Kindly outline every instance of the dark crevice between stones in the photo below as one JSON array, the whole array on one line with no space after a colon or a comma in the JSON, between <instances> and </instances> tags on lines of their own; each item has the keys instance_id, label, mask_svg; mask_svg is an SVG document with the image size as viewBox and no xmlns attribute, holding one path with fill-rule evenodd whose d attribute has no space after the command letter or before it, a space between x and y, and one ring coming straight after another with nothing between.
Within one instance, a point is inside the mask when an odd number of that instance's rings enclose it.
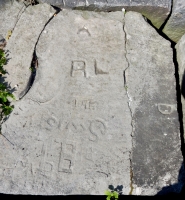
<instances>
[{"instance_id":1,"label":"dark crevice between stones","mask_svg":"<svg viewBox=\"0 0 185 200\"><path fill-rule=\"evenodd\" d=\"M183 118L182 106L181 99L181 94L180 83L179 85L180 81L178 68L177 55L177 53L175 47L176 43L174 42L173 41L171 46L173 50L173 60L175 67L175 71L176 83L177 99L177 108L179 116L180 127L181 139L181 149L183 157L184 162L185 160L185 150L184 135Z\"/></svg>"},{"instance_id":2,"label":"dark crevice between stones","mask_svg":"<svg viewBox=\"0 0 185 200\"><path fill-rule=\"evenodd\" d=\"M181 148L182 155L183 157L183 161L182 166L184 170L185 156L185 145L184 134L183 117L182 107L181 96L181 92L180 81L179 74L177 57L177 53L175 47L176 43L169 38L168 36L163 33L161 28L159 29L158 29L155 27L153 25L150 20L147 19L148 24L152 26L158 33L161 36L165 39L169 41L171 43L171 47L173 51L173 61L175 68L175 72L176 86L176 95L178 116L179 120L180 128ZM181 193L183 193L184 195L185 189L185 183L184 185Z\"/></svg>"},{"instance_id":3,"label":"dark crevice between stones","mask_svg":"<svg viewBox=\"0 0 185 200\"><path fill-rule=\"evenodd\" d=\"M25 92L24 90L23 93L21 95L20 99L18 100L20 100L28 93L32 86L35 80L36 73L38 66L38 61L36 51L36 47L40 38L41 35L45 29L45 28L50 22L61 10L62 9L57 8L53 6L52 6L56 11L53 15L44 26L44 27L39 35L35 45L33 55L30 69L32 72L27 85L26 88Z\"/></svg>"},{"instance_id":4,"label":"dark crevice between stones","mask_svg":"<svg viewBox=\"0 0 185 200\"><path fill-rule=\"evenodd\" d=\"M57 12L53 15L60 13L58 12L62 11L62 9L56 6L52 5L51 5L56 11Z\"/></svg>"},{"instance_id":5,"label":"dark crevice between stones","mask_svg":"<svg viewBox=\"0 0 185 200\"><path fill-rule=\"evenodd\" d=\"M170 18L172 13L173 5L173 0L171 0L171 9L169 14L165 21L161 26L159 29L160 32L162 32L162 31Z\"/></svg>"},{"instance_id":6,"label":"dark crevice between stones","mask_svg":"<svg viewBox=\"0 0 185 200\"><path fill-rule=\"evenodd\" d=\"M36 0L35 1L34 5L36 5L40 3Z\"/></svg>"}]
</instances>

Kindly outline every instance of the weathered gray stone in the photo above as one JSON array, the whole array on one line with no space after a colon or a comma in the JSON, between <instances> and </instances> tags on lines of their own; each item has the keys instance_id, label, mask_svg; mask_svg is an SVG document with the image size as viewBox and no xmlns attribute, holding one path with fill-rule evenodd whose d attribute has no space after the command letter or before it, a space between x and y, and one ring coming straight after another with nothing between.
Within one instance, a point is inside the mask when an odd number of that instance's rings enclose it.
<instances>
[{"instance_id":1,"label":"weathered gray stone","mask_svg":"<svg viewBox=\"0 0 185 200\"><path fill-rule=\"evenodd\" d=\"M185 56L184 58L185 52L185 35L183 35L176 45L175 47L177 52L178 69L179 77L179 83L181 90L181 100L182 106L183 118L183 123L185 128Z\"/></svg>"},{"instance_id":2,"label":"weathered gray stone","mask_svg":"<svg viewBox=\"0 0 185 200\"><path fill-rule=\"evenodd\" d=\"M174 185L173 190L179 193L182 187L182 184L176 184L178 181L178 175L182 162L179 123L178 118L176 96L176 83L174 75L175 71L173 60L173 54L168 41L163 39L152 27L150 27L138 13L127 13L125 19L126 42L127 56L129 66L126 71L125 74L127 90L132 117L132 123L133 129L132 133L133 139L133 145L132 162L134 194L143 195L154 195L165 186Z\"/></svg>"},{"instance_id":3,"label":"weathered gray stone","mask_svg":"<svg viewBox=\"0 0 185 200\"><path fill-rule=\"evenodd\" d=\"M9 74L8 77L6 74L5 81L9 82L11 89L15 88L14 94L16 99L20 99L25 93L29 88L31 73L30 69L35 45L37 41L42 30L47 22L52 16L56 12L50 5L46 4L40 4L42 5L30 6L28 7L21 16L14 29L13 33L8 41L7 45L5 50L9 50L9 59L10 59L8 63L5 67Z\"/></svg>"},{"instance_id":4,"label":"weathered gray stone","mask_svg":"<svg viewBox=\"0 0 185 200\"><path fill-rule=\"evenodd\" d=\"M135 11L140 13L146 17L152 22L155 27L160 28L160 26L164 23L170 12L171 8L171 0L155 0L157 1L151 0L131 0L133 1L127 0L123 0L125 1L119 0L107 0L109 5L110 9L114 10L114 9L118 10L117 9L121 10L124 7L126 11Z\"/></svg>"},{"instance_id":5,"label":"weathered gray stone","mask_svg":"<svg viewBox=\"0 0 185 200\"><path fill-rule=\"evenodd\" d=\"M10 38L9 37L9 33L11 30L12 32L16 25L20 17L24 11L26 7L25 7L24 3L20 2L19 4L17 1L5 0L1 0L0 3L0 35L1 35L6 39Z\"/></svg>"},{"instance_id":6,"label":"weathered gray stone","mask_svg":"<svg viewBox=\"0 0 185 200\"><path fill-rule=\"evenodd\" d=\"M52 5L57 6L61 8L68 8L85 10L100 11L120 11L124 8L128 11L135 11L140 13L147 17L158 29L164 23L170 12L171 8L171 0L142 0L131 0L133 1L127 0L99 0L101 1L93 0L87 0L89 1L83 0L37 0L41 3L48 3Z\"/></svg>"},{"instance_id":7,"label":"weathered gray stone","mask_svg":"<svg viewBox=\"0 0 185 200\"><path fill-rule=\"evenodd\" d=\"M183 0L173 0L173 7L171 16L164 28L163 31L172 41L177 42L178 42L181 37L185 34L185 1Z\"/></svg>"},{"instance_id":8,"label":"weathered gray stone","mask_svg":"<svg viewBox=\"0 0 185 200\"><path fill-rule=\"evenodd\" d=\"M38 60L38 68L34 84L27 94L21 100L14 103L15 108L9 117L2 125L0 145L0 193L53 195L68 194L103 194L109 185L123 185L123 194L130 194L134 186L133 194L153 195L164 187L177 181L178 171L181 165L182 159L180 148L179 127L176 103L174 69L170 44L157 34L155 30L148 25L139 13L127 12L125 18L123 12L102 13L82 11L63 10L54 17L45 28L40 37L36 49Z\"/></svg>"},{"instance_id":9,"label":"weathered gray stone","mask_svg":"<svg viewBox=\"0 0 185 200\"><path fill-rule=\"evenodd\" d=\"M0 185L0 191L8 193L55 194L103 194L109 185L124 185L124 193L128 194L130 190L130 176L131 126L131 118L129 109L127 105L127 97L124 88L123 72L127 66L125 56L125 37L123 31L123 19L124 17L122 12L109 13L100 13L75 11L63 11L56 16L46 27L40 39L36 50L39 64L35 81L33 86L24 98L15 104L15 109L7 121L2 128L3 133L14 145L9 144L2 137L0 148L4 147L3 141L10 148L7 153L0 151L5 156L3 160L8 162L7 166L12 169L12 175L7 178L6 174L1 180L6 182ZM8 185L12 183L14 185L12 190ZM6 167L2 164L1 168Z\"/></svg>"}]
</instances>

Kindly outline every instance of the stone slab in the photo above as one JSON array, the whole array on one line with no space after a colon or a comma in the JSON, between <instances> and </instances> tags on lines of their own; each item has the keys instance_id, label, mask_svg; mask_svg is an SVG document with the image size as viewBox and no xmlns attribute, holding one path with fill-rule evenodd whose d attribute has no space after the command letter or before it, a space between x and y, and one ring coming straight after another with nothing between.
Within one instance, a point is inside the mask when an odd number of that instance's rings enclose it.
<instances>
[{"instance_id":1,"label":"stone slab","mask_svg":"<svg viewBox=\"0 0 185 200\"><path fill-rule=\"evenodd\" d=\"M140 13L147 17L158 29L164 23L170 12L171 8L171 0L155 0L157 1L149 0L131 0L133 1L127 0L102 0L98 1L94 0L87 0L89 1L83 0L38 0L38 2L43 3L48 3L52 5L57 6L61 8L68 8L85 10L98 11L120 11L124 8L128 11L135 11Z\"/></svg>"},{"instance_id":2,"label":"stone slab","mask_svg":"<svg viewBox=\"0 0 185 200\"><path fill-rule=\"evenodd\" d=\"M27 8L21 16L15 27L13 32L7 43L5 50L8 51L8 57L9 61L5 67L9 74L4 76L6 82L10 83L10 88L15 90L13 93L16 99L20 99L26 93L30 86L31 74L32 73L30 69L34 51L35 45L39 37L39 36L45 25L55 12L55 11L50 5L46 4L39 4L41 5L31 6L27 7Z\"/></svg>"},{"instance_id":3,"label":"stone slab","mask_svg":"<svg viewBox=\"0 0 185 200\"><path fill-rule=\"evenodd\" d=\"M158 35L156 31L150 27L139 13L129 12L124 16L123 12L113 12L109 13L99 12L63 10L54 17L45 28L40 37L35 50L38 57L38 67L35 80L29 92L20 100L13 103L15 107L13 111L2 125L2 133L0 143L0 193L17 194L62 195L79 194L97 194L102 195L109 185L117 186L123 185L123 194L153 195L169 185L178 182L178 173L182 163L182 158L180 149L179 126L176 104L174 68L170 43Z\"/></svg>"},{"instance_id":4,"label":"stone slab","mask_svg":"<svg viewBox=\"0 0 185 200\"><path fill-rule=\"evenodd\" d=\"M1 143L1 150L4 148L7 150L1 152L3 160L8 162L7 168L3 163L1 167L2 171L11 168L12 174L7 177L6 173L2 174L0 187L0 191L4 193L39 194L45 195L74 194L103 194L109 185L124 185L124 193L128 194L130 190L130 176L131 126L131 117L127 102L127 97L124 88L123 71L127 68L127 63L125 57L125 38L123 30L123 22L124 16L122 12L109 13L100 13L75 11L63 11L58 14L46 27L39 40L36 50L39 64L35 81L33 86L24 98L15 104L15 108L13 112L2 128L3 135L15 145L12 145L2 138ZM14 185L10 188L9 183Z\"/></svg>"},{"instance_id":5,"label":"stone slab","mask_svg":"<svg viewBox=\"0 0 185 200\"><path fill-rule=\"evenodd\" d=\"M164 28L163 31L171 40L177 43L181 37L185 34L185 1L183 0L173 0L173 7L171 16Z\"/></svg>"},{"instance_id":6,"label":"stone slab","mask_svg":"<svg viewBox=\"0 0 185 200\"><path fill-rule=\"evenodd\" d=\"M156 194L165 187L170 188L171 192L179 193L183 185L178 182L179 171L183 162L181 151L180 135L176 97L176 89L175 70L173 62L173 53L170 47L170 42L161 37L149 24L145 23L144 19L137 13L127 13L125 19L126 42L127 56L129 66L125 72L127 92L129 99L129 103L132 114L132 123L133 129L132 133L133 139L132 164L133 176L133 185L134 189L133 194L142 195L154 195Z\"/></svg>"}]
</instances>

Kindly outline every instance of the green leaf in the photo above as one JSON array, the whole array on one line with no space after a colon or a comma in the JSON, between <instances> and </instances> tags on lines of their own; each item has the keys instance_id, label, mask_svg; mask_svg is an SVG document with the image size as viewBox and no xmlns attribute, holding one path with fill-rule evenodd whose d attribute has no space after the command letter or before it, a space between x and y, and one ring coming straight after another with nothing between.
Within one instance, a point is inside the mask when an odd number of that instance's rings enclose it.
<instances>
[{"instance_id":1,"label":"green leaf","mask_svg":"<svg viewBox=\"0 0 185 200\"><path fill-rule=\"evenodd\" d=\"M6 115L9 115L13 109L13 106L4 106L3 104L2 108L2 112Z\"/></svg>"},{"instance_id":2,"label":"green leaf","mask_svg":"<svg viewBox=\"0 0 185 200\"><path fill-rule=\"evenodd\" d=\"M111 195L111 192L108 190L106 190L105 193L105 195Z\"/></svg>"},{"instance_id":3,"label":"green leaf","mask_svg":"<svg viewBox=\"0 0 185 200\"><path fill-rule=\"evenodd\" d=\"M3 96L2 99L3 102L7 102L7 100L6 96Z\"/></svg>"},{"instance_id":4,"label":"green leaf","mask_svg":"<svg viewBox=\"0 0 185 200\"><path fill-rule=\"evenodd\" d=\"M14 101L15 99L15 98L13 94L12 95L10 92L8 96L12 98Z\"/></svg>"},{"instance_id":5,"label":"green leaf","mask_svg":"<svg viewBox=\"0 0 185 200\"><path fill-rule=\"evenodd\" d=\"M9 98L11 98L15 100L15 98L13 94L9 91L8 90L7 86L3 83L0 83L0 104L2 109L2 113L5 115L9 115L13 109L13 106L10 106ZM2 74L6 74L7 73L5 69L3 67L6 63L7 61L5 53L1 48L0 50L0 76L2 76Z\"/></svg>"},{"instance_id":6,"label":"green leaf","mask_svg":"<svg viewBox=\"0 0 185 200\"><path fill-rule=\"evenodd\" d=\"M107 196L106 200L110 200L111 197L109 196Z\"/></svg>"},{"instance_id":7,"label":"green leaf","mask_svg":"<svg viewBox=\"0 0 185 200\"><path fill-rule=\"evenodd\" d=\"M5 90L6 88L6 86L2 83L0 83L0 90Z\"/></svg>"},{"instance_id":8,"label":"green leaf","mask_svg":"<svg viewBox=\"0 0 185 200\"><path fill-rule=\"evenodd\" d=\"M116 200L117 198L118 200L118 194L119 196L118 192L114 191L113 194Z\"/></svg>"}]
</instances>

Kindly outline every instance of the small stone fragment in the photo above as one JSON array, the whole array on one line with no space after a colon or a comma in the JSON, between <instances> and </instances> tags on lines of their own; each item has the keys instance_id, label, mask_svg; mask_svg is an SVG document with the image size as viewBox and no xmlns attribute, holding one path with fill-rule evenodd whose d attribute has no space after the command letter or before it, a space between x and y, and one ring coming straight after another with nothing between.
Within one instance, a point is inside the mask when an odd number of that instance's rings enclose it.
<instances>
[{"instance_id":1,"label":"small stone fragment","mask_svg":"<svg viewBox=\"0 0 185 200\"><path fill-rule=\"evenodd\" d=\"M173 41L177 43L181 37L185 34L185 1L183 0L173 0L173 4L172 13L163 30L164 33Z\"/></svg>"}]
</instances>

